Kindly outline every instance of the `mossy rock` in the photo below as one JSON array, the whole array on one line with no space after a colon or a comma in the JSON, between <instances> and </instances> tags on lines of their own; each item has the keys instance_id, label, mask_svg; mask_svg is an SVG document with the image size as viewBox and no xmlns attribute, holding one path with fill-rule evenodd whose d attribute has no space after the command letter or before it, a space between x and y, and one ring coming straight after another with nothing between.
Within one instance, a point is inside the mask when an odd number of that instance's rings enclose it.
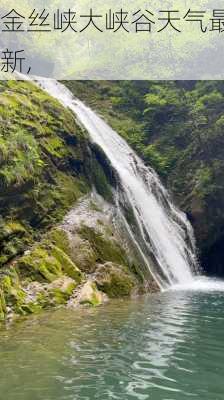
<instances>
[{"instance_id":1,"label":"mossy rock","mask_svg":"<svg viewBox=\"0 0 224 400\"><path fill-rule=\"evenodd\" d=\"M62 271L60 262L56 258L50 254L46 248L41 246L42 245L38 245L21 258L19 260L17 264L17 268L23 280L24 279L28 278L31 280L52 282L53 281L62 275Z\"/></svg>"},{"instance_id":2,"label":"mossy rock","mask_svg":"<svg viewBox=\"0 0 224 400\"><path fill-rule=\"evenodd\" d=\"M45 235L46 240L54 245L58 249L64 253L58 254L59 257L65 254L71 259L73 263L78 267L77 272L79 274L80 270L85 273L89 273L94 272L95 268L94 267L96 261L96 257L88 242L79 237L79 235L73 235L71 240L68 235L68 232L60 227L55 227L57 228L52 229L49 233ZM74 275L74 271L68 272L67 270L67 274L75 279L78 279ZM71 272L73 275L72 277Z\"/></svg>"},{"instance_id":3,"label":"mossy rock","mask_svg":"<svg viewBox=\"0 0 224 400\"><path fill-rule=\"evenodd\" d=\"M0 319L4 320L7 315L7 306L11 309L14 314L25 315L38 312L45 308L57 306L61 304L66 304L76 286L80 284L84 277L83 273L81 272L65 251L68 253L68 247L67 234L58 228L51 231L51 234L46 235L43 240L28 251L8 268L3 271L0 278ZM61 248L57 247L54 243L60 244Z\"/></svg>"},{"instance_id":4,"label":"mossy rock","mask_svg":"<svg viewBox=\"0 0 224 400\"><path fill-rule=\"evenodd\" d=\"M58 260L61 266L61 269L63 273L74 279L77 283L81 282L84 276L83 274L71 259L65 252L56 246L52 245L50 247L50 254Z\"/></svg>"},{"instance_id":5,"label":"mossy rock","mask_svg":"<svg viewBox=\"0 0 224 400\"><path fill-rule=\"evenodd\" d=\"M105 161L104 165L102 165L102 161L99 159L97 160L93 158L91 161L91 179L97 191L103 198L109 202L113 202L113 195L112 188L107 175L106 174L106 157L99 148L98 151L99 153L104 155L100 157ZM108 167L108 170L110 171L113 169Z\"/></svg>"},{"instance_id":6,"label":"mossy rock","mask_svg":"<svg viewBox=\"0 0 224 400\"><path fill-rule=\"evenodd\" d=\"M52 229L45 235L46 240L56 246L69 256L70 254L70 244L68 236L68 233L63 229L59 227L56 227Z\"/></svg>"},{"instance_id":7,"label":"mossy rock","mask_svg":"<svg viewBox=\"0 0 224 400\"><path fill-rule=\"evenodd\" d=\"M11 269L6 275L2 277L1 282L1 310L4 313L0 312L2 319L6 317L7 313L7 307L9 307L15 314L24 315L33 313L37 312L41 310L41 306L33 301L30 301L24 289L21 285L19 278L15 270Z\"/></svg>"},{"instance_id":8,"label":"mossy rock","mask_svg":"<svg viewBox=\"0 0 224 400\"><path fill-rule=\"evenodd\" d=\"M42 308L41 304L38 304L38 302L28 302L24 304L23 303L20 307L20 312L18 313L24 315L29 314L34 314L39 313L42 309Z\"/></svg>"},{"instance_id":9,"label":"mossy rock","mask_svg":"<svg viewBox=\"0 0 224 400\"><path fill-rule=\"evenodd\" d=\"M87 152L88 142L84 133L77 124L74 115L68 110L62 107L59 102L51 98L48 94L29 82L4 81L0 83L0 197L0 245L1 249L0 266L5 265L25 251L29 245L40 239L41 235L50 227L62 220L66 213L80 197L86 194L90 189L89 176L86 157L91 158L91 154Z\"/></svg>"},{"instance_id":10,"label":"mossy rock","mask_svg":"<svg viewBox=\"0 0 224 400\"><path fill-rule=\"evenodd\" d=\"M49 242L48 240L44 239L43 242L37 245L26 254L18 260L17 265L17 269L19 273L23 279L31 279L29 280L44 282L44 281L51 282L59 278L63 275L66 275L74 279L78 284L82 281L83 277L82 273L66 253L60 248Z\"/></svg>"},{"instance_id":11,"label":"mossy rock","mask_svg":"<svg viewBox=\"0 0 224 400\"><path fill-rule=\"evenodd\" d=\"M100 305L103 301L103 296L101 292L98 289L95 283L91 281L87 281L81 289L79 297L79 303L83 305L89 305L95 307Z\"/></svg>"},{"instance_id":12,"label":"mossy rock","mask_svg":"<svg viewBox=\"0 0 224 400\"><path fill-rule=\"evenodd\" d=\"M70 254L71 258L79 268L82 271L87 274L95 272L98 256L95 251L92 247L88 240L84 239L78 235L77 236L76 234L72 236L70 248Z\"/></svg>"},{"instance_id":13,"label":"mossy rock","mask_svg":"<svg viewBox=\"0 0 224 400\"><path fill-rule=\"evenodd\" d=\"M53 282L48 286L47 291L51 300L52 300L55 305L62 305L67 303L77 285L77 282L70 278L65 276L59 278Z\"/></svg>"},{"instance_id":14,"label":"mossy rock","mask_svg":"<svg viewBox=\"0 0 224 400\"><path fill-rule=\"evenodd\" d=\"M95 281L98 289L106 293L108 297L113 298L126 297L131 295L136 285L136 282L133 276L131 275L126 267L108 262L106 264L98 266L98 268L95 277Z\"/></svg>"},{"instance_id":15,"label":"mossy rock","mask_svg":"<svg viewBox=\"0 0 224 400\"><path fill-rule=\"evenodd\" d=\"M102 262L109 261L114 262L120 264L127 264L127 258L124 249L120 246L118 242L110 237L105 236L103 233L98 232L92 228L84 225L79 229L79 234L83 239L87 240L95 253L96 259L99 263Z\"/></svg>"},{"instance_id":16,"label":"mossy rock","mask_svg":"<svg viewBox=\"0 0 224 400\"><path fill-rule=\"evenodd\" d=\"M30 240L30 235L26 228L19 222L13 219L9 220L4 220L3 217L0 221L0 246L1 250L0 261L0 266L2 266L21 253L24 247Z\"/></svg>"}]
</instances>

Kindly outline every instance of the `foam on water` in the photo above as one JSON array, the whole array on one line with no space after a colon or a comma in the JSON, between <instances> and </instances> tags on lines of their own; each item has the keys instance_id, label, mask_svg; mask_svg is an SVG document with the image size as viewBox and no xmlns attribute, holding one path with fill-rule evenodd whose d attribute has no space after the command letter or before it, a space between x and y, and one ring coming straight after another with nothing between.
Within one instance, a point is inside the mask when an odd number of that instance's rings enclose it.
<instances>
[{"instance_id":1,"label":"foam on water","mask_svg":"<svg viewBox=\"0 0 224 400\"><path fill-rule=\"evenodd\" d=\"M172 286L169 290L180 291L187 291L208 292L224 292L224 281L220 279L206 277L204 276L195 276L191 283L177 284Z\"/></svg>"}]
</instances>

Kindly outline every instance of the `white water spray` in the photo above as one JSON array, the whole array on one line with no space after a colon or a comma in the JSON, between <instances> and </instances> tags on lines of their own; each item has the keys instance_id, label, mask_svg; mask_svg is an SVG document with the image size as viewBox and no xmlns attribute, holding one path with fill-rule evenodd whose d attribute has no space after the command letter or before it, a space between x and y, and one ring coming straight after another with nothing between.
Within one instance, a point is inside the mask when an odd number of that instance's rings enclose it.
<instances>
[{"instance_id":1,"label":"white water spray","mask_svg":"<svg viewBox=\"0 0 224 400\"><path fill-rule=\"evenodd\" d=\"M54 80L38 79L38 84L52 96L75 113L78 119L87 130L92 141L99 145L106 155L119 178L123 193L132 209L138 228L138 235L129 227L130 233L151 273L161 288L178 284L187 284L192 282L197 269L197 260L195 250L193 231L190 224L184 214L175 207L170 200L167 192L164 188L155 172L151 169L145 166L143 162L122 138L92 110L79 100L75 99L69 90ZM120 211L119 196L117 196L117 205Z\"/></svg>"}]
</instances>

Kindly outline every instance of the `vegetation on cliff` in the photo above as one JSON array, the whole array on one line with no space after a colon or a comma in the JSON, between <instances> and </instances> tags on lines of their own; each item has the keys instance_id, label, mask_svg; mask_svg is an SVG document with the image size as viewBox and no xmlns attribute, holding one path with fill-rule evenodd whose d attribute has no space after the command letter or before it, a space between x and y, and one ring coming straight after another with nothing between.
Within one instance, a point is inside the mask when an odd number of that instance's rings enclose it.
<instances>
[{"instance_id":1,"label":"vegetation on cliff","mask_svg":"<svg viewBox=\"0 0 224 400\"><path fill-rule=\"evenodd\" d=\"M65 213L78 198L87 192L88 185L84 175L85 147L85 141L83 133L76 123L72 114L68 111L63 109L59 104L33 85L26 82L19 82L10 81L1 83L0 90L0 186L1 190L0 201L0 244L1 250L0 265L4 265L23 251L25 245L29 244L34 239L38 238L41 232L63 217Z\"/></svg>"},{"instance_id":2,"label":"vegetation on cliff","mask_svg":"<svg viewBox=\"0 0 224 400\"><path fill-rule=\"evenodd\" d=\"M89 142L86 133L77 123L73 114L30 82L0 82L0 281L0 315L1 319L14 314L25 315L45 308L69 303L73 305L82 304L98 305L108 297L128 296L145 289L137 260L130 257L112 223L112 218L105 219L103 215L113 211L102 210L102 205L91 198L92 187L109 203L113 203L113 188L117 185L115 173L99 147ZM223 273L224 268L222 256L224 216L223 210L224 202L223 150L224 140L224 111L223 82L66 82L71 90L100 112L109 122L136 150L149 166L154 167L169 188L180 207L186 211L194 226L204 266L208 272ZM81 202L85 214L82 219L77 211L75 224L68 211ZM157 289L151 282L150 290Z\"/></svg>"},{"instance_id":3,"label":"vegetation on cliff","mask_svg":"<svg viewBox=\"0 0 224 400\"><path fill-rule=\"evenodd\" d=\"M203 266L208 273L223 274L224 270L223 253L222 249L224 244L224 104L224 84L220 81L177 82L169 81L163 82L129 81L114 82L103 81L99 82L70 82L66 83L75 94L83 99L105 117L109 122L136 150L148 165L152 166L158 173L172 194L176 202L187 214L194 226Z\"/></svg>"},{"instance_id":4,"label":"vegetation on cliff","mask_svg":"<svg viewBox=\"0 0 224 400\"><path fill-rule=\"evenodd\" d=\"M70 303L97 305L105 300L105 296L114 297L116 291L112 288L117 281L120 288L117 292L117 296L130 295L138 283L135 273L129 271L130 265L124 250L115 239L83 223L72 233L61 227L62 220L68 211L83 197L90 193L93 187L108 201L112 201L112 187L117 184L113 172L101 150L97 146L90 143L85 132L77 123L73 114L30 82L0 82L0 319L17 315L24 315L39 311L44 308ZM91 203L90 216L97 210L97 204ZM107 273L100 274L100 268L108 264ZM75 247L72 238L79 241L79 245ZM109 221L106 230L111 230ZM97 279L91 276L97 272ZM110 265L112 273L110 282Z\"/></svg>"}]
</instances>

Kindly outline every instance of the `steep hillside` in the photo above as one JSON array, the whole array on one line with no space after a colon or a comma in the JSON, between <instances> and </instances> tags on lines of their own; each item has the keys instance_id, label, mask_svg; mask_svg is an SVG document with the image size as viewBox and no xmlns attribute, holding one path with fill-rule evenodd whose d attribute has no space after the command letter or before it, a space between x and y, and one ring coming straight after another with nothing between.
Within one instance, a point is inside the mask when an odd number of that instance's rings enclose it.
<instances>
[{"instance_id":1,"label":"steep hillside","mask_svg":"<svg viewBox=\"0 0 224 400\"><path fill-rule=\"evenodd\" d=\"M89 217L82 221L76 229L71 224L66 228L62 223L68 211L85 198L89 198L88 217L96 213L97 201L91 201L91 194L93 187L107 200L112 201L112 185L116 183L111 167L98 147L90 143L85 132L77 123L72 113L64 109L61 105L31 83L10 81L0 83L0 259L0 315L1 319L17 314L22 315L38 311L43 308L65 304L74 297L74 303L89 303L95 305L101 303L106 293L109 297L129 295L138 287L142 286L142 278L136 268L136 264L127 257L126 250L122 248L121 239L117 238L110 221L105 221L105 230L101 229L104 224L99 214L94 226L88 227ZM74 240L79 244L75 248ZM93 273L97 276L90 279Z\"/></svg>"},{"instance_id":2,"label":"steep hillside","mask_svg":"<svg viewBox=\"0 0 224 400\"><path fill-rule=\"evenodd\" d=\"M21 82L17 82L1 82L0 105L0 182L1 190L0 203L1 225L1 253L0 264L3 265L22 251L25 243L37 238L40 232L62 218L65 212L78 198L89 190L89 185L85 176L85 168L84 164L86 148L84 135L75 122L74 117L33 85Z\"/></svg>"},{"instance_id":3,"label":"steep hillside","mask_svg":"<svg viewBox=\"0 0 224 400\"><path fill-rule=\"evenodd\" d=\"M73 93L84 100L103 115L118 132L134 147L144 160L156 170L169 189L178 205L186 212L194 227L198 243L203 268L210 274L224 275L224 259L223 255L224 237L224 88L223 82L183 82L147 82L143 81L135 82L102 82L66 82Z\"/></svg>"}]
</instances>

